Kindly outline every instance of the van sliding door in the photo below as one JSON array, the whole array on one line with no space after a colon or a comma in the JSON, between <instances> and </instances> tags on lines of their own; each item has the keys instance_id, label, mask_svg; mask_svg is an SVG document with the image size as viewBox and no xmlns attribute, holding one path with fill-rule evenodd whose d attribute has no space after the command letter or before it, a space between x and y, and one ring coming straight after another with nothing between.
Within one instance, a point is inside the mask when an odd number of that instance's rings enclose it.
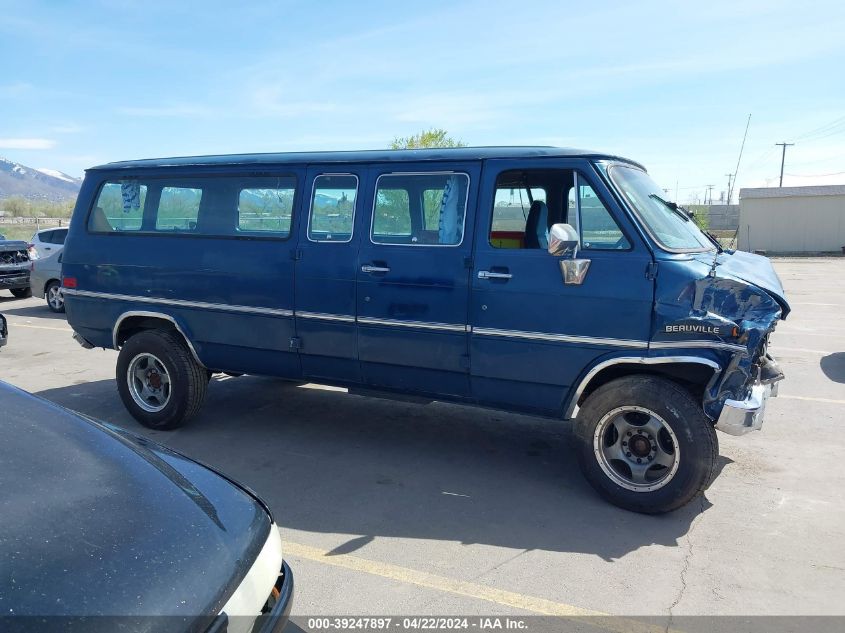
<instances>
[{"instance_id":1,"label":"van sliding door","mask_svg":"<svg viewBox=\"0 0 845 633\"><path fill-rule=\"evenodd\" d=\"M367 220L360 244L357 269L357 310L359 355L364 382L370 386L405 392L448 394L460 397L469 396L469 369L466 325L469 294L469 278L475 203L480 168L477 163L401 163L372 167L373 194L369 203Z\"/></svg>"}]
</instances>

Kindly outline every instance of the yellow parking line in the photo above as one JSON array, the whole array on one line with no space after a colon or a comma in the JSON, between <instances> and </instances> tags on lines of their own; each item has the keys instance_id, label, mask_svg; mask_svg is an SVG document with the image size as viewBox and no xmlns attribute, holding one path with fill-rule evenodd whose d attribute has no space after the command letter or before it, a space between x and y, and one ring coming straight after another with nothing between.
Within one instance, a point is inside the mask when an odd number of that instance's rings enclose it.
<instances>
[{"instance_id":1,"label":"yellow parking line","mask_svg":"<svg viewBox=\"0 0 845 633\"><path fill-rule=\"evenodd\" d=\"M377 576L438 591L495 603L500 605L547 616L557 616L581 621L585 624L612 631L628 633L639 631L646 633L664 632L663 628L631 620L612 616L608 614L558 602L428 573L388 563L379 562L345 554L331 555L325 551L306 545L284 541L283 550L287 555L320 563Z\"/></svg>"},{"instance_id":2,"label":"yellow parking line","mask_svg":"<svg viewBox=\"0 0 845 633\"><path fill-rule=\"evenodd\" d=\"M55 327L24 324L17 323L13 321L10 321L14 328L18 328L18 327L35 329L52 330L66 332L71 332L74 331L70 328L61 328Z\"/></svg>"},{"instance_id":3,"label":"yellow parking line","mask_svg":"<svg viewBox=\"0 0 845 633\"><path fill-rule=\"evenodd\" d=\"M819 402L834 404L841 404L845 405L845 400L832 399L816 397L808 397L804 396L788 395L778 394L777 399L790 399Z\"/></svg>"}]
</instances>

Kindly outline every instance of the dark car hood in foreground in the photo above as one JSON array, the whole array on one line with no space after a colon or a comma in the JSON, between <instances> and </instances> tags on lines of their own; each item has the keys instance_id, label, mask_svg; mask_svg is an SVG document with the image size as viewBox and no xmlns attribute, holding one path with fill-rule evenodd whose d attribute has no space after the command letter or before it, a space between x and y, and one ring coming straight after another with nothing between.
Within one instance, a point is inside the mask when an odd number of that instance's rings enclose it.
<instances>
[{"instance_id":1,"label":"dark car hood in foreground","mask_svg":"<svg viewBox=\"0 0 845 633\"><path fill-rule=\"evenodd\" d=\"M257 500L222 477L196 463L151 442L130 438L0 382L0 615L156 615L185 617L184 630L203 630L239 584L266 541L272 519ZM174 630L173 618L144 619L145 630Z\"/></svg>"}]
</instances>

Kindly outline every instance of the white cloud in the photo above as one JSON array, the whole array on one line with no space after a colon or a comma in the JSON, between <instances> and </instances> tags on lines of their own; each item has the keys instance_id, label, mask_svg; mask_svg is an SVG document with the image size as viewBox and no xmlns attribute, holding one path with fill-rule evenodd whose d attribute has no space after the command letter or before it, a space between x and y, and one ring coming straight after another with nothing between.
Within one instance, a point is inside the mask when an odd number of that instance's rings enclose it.
<instances>
[{"instance_id":1,"label":"white cloud","mask_svg":"<svg viewBox=\"0 0 845 633\"><path fill-rule=\"evenodd\" d=\"M51 149L56 145L55 140L39 138L0 138L0 149L44 150Z\"/></svg>"}]
</instances>

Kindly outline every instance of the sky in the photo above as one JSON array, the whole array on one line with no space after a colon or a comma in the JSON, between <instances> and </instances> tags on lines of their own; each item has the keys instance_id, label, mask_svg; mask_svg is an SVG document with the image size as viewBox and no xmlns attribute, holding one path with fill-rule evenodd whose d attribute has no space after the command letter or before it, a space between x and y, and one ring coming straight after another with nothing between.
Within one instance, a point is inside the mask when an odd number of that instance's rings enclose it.
<instances>
[{"instance_id":1,"label":"sky","mask_svg":"<svg viewBox=\"0 0 845 633\"><path fill-rule=\"evenodd\" d=\"M424 2L307 0L227 2L0 0L0 156L32 167L57 169L77 177L89 166L122 159L196 154L385 148L395 138L438 126L469 145L551 145L591 149L629 157L644 164L658 183L680 202L702 201L709 184L717 201L736 167L749 113L751 117L737 187L778 186L782 141L796 143L787 149L784 186L845 183L845 3L804 1L616 2L428 0Z\"/></svg>"}]
</instances>

